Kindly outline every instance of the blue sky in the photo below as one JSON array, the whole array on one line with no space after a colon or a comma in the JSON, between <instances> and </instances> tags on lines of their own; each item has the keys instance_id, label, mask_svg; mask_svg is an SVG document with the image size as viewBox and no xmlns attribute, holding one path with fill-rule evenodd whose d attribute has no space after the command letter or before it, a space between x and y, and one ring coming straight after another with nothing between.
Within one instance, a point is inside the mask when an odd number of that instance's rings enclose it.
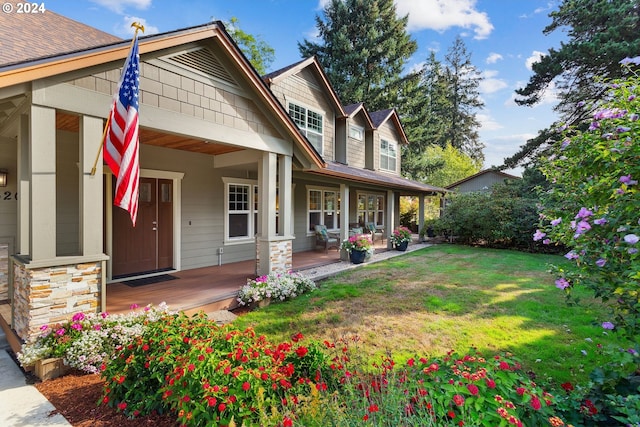
<instances>
[{"instance_id":1,"label":"blue sky","mask_svg":"<svg viewBox=\"0 0 640 427\"><path fill-rule=\"evenodd\" d=\"M477 114L481 123L480 136L485 146L485 167L501 164L503 159L517 152L520 146L556 119L552 109L556 102L553 88L548 91L541 104L533 108L517 106L514 102L516 88L524 86L531 75L530 64L542 53L553 47L558 47L565 34L557 31L546 36L541 32L551 21L548 14L558 8L559 0L395 0L399 15L409 14L409 32L418 43L418 50L410 62L409 67L417 66L427 58L432 49L441 61L456 35L461 35L472 57L472 61L485 77L481 87L481 95L486 107ZM297 47L298 42L316 37L315 16L321 13L326 0L48 0L45 4L48 9L123 38L131 38L130 22L137 21L145 24L147 35L206 23L212 19L226 21L235 16L244 31L259 36L275 49L275 60L268 71L284 67L301 59ZM519 174L521 169L506 171Z\"/></svg>"}]
</instances>

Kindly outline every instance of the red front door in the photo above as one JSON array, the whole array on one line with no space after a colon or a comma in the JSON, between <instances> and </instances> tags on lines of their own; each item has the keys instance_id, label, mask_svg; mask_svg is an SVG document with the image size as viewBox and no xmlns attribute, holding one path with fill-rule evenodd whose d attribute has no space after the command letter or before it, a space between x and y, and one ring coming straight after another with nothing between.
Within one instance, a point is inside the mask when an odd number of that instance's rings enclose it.
<instances>
[{"instance_id":1,"label":"red front door","mask_svg":"<svg viewBox=\"0 0 640 427\"><path fill-rule=\"evenodd\" d=\"M113 206L113 239L112 272L113 278L136 275L169 269L173 268L173 189L171 180L148 178L140 178L140 190L137 220L136 227L132 226L130 216L126 210Z\"/></svg>"}]
</instances>

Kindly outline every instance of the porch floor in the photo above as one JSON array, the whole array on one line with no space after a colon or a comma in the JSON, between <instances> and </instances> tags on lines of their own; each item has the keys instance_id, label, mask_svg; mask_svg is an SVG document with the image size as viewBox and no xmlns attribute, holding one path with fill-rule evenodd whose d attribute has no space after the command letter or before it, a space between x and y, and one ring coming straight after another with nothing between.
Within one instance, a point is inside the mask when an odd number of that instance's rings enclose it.
<instances>
[{"instance_id":1,"label":"porch floor","mask_svg":"<svg viewBox=\"0 0 640 427\"><path fill-rule=\"evenodd\" d=\"M133 303L141 307L151 304L156 305L165 302L171 310L181 310L191 313L204 309L206 311L235 308L236 304L235 298L239 289L251 278L255 278L255 260L246 261L188 270L171 273L177 279L135 287L131 287L123 283L115 283L107 284L106 297L108 313L120 313L129 312ZM339 250L331 249L326 253L318 250L293 253L293 270L298 271L330 264L340 262ZM382 244L377 242L377 246L381 248Z\"/></svg>"}]
</instances>

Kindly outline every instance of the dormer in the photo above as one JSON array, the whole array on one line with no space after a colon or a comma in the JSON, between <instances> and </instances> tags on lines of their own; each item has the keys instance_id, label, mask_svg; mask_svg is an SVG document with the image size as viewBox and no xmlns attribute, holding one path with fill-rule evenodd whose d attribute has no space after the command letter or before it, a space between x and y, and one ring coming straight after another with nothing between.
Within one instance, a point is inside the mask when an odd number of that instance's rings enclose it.
<instances>
[{"instance_id":1,"label":"dormer","mask_svg":"<svg viewBox=\"0 0 640 427\"><path fill-rule=\"evenodd\" d=\"M401 165L400 146L409 143L398 115L395 109L387 109L370 113L371 118L375 129L372 144L373 149L366 152L366 167L376 171L388 173L396 175L400 175Z\"/></svg>"},{"instance_id":2,"label":"dormer","mask_svg":"<svg viewBox=\"0 0 640 427\"><path fill-rule=\"evenodd\" d=\"M353 167L362 168L367 167L366 156L366 152L373 150L373 144L374 126L370 116L363 103L358 103L342 107L347 115L344 121L345 132L343 133L344 137L341 141L339 135L336 136L337 141L336 146L336 161L346 164Z\"/></svg>"},{"instance_id":3,"label":"dormer","mask_svg":"<svg viewBox=\"0 0 640 427\"><path fill-rule=\"evenodd\" d=\"M286 111L319 154L327 161L333 161L337 159L337 153L342 151L336 147L337 134L343 135L346 130L344 126L345 113L337 95L333 89L326 75L315 57L311 57L297 63L264 76L263 79Z\"/></svg>"}]
</instances>

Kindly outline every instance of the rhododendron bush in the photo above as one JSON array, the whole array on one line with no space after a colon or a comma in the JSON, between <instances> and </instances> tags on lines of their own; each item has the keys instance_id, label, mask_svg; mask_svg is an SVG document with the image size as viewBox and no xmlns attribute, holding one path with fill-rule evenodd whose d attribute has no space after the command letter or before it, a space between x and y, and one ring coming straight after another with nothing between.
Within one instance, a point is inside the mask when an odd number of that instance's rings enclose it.
<instances>
[{"instance_id":1,"label":"rhododendron bush","mask_svg":"<svg viewBox=\"0 0 640 427\"><path fill-rule=\"evenodd\" d=\"M573 128L562 129L562 140L542 163L542 170L553 187L544 195L540 227L533 238L546 244L561 243L570 249L565 255L571 262L570 266L556 266L556 286L565 291L571 299L573 287L582 286L590 289L611 308L611 318L598 320L606 330L618 330L637 342L640 332L640 197L638 181L640 177L640 80L634 72L627 78L606 83L610 89L604 100L578 106L594 111L591 123L583 126L584 130ZM640 57L623 61L623 66L630 67L640 63Z\"/></svg>"}]
</instances>

